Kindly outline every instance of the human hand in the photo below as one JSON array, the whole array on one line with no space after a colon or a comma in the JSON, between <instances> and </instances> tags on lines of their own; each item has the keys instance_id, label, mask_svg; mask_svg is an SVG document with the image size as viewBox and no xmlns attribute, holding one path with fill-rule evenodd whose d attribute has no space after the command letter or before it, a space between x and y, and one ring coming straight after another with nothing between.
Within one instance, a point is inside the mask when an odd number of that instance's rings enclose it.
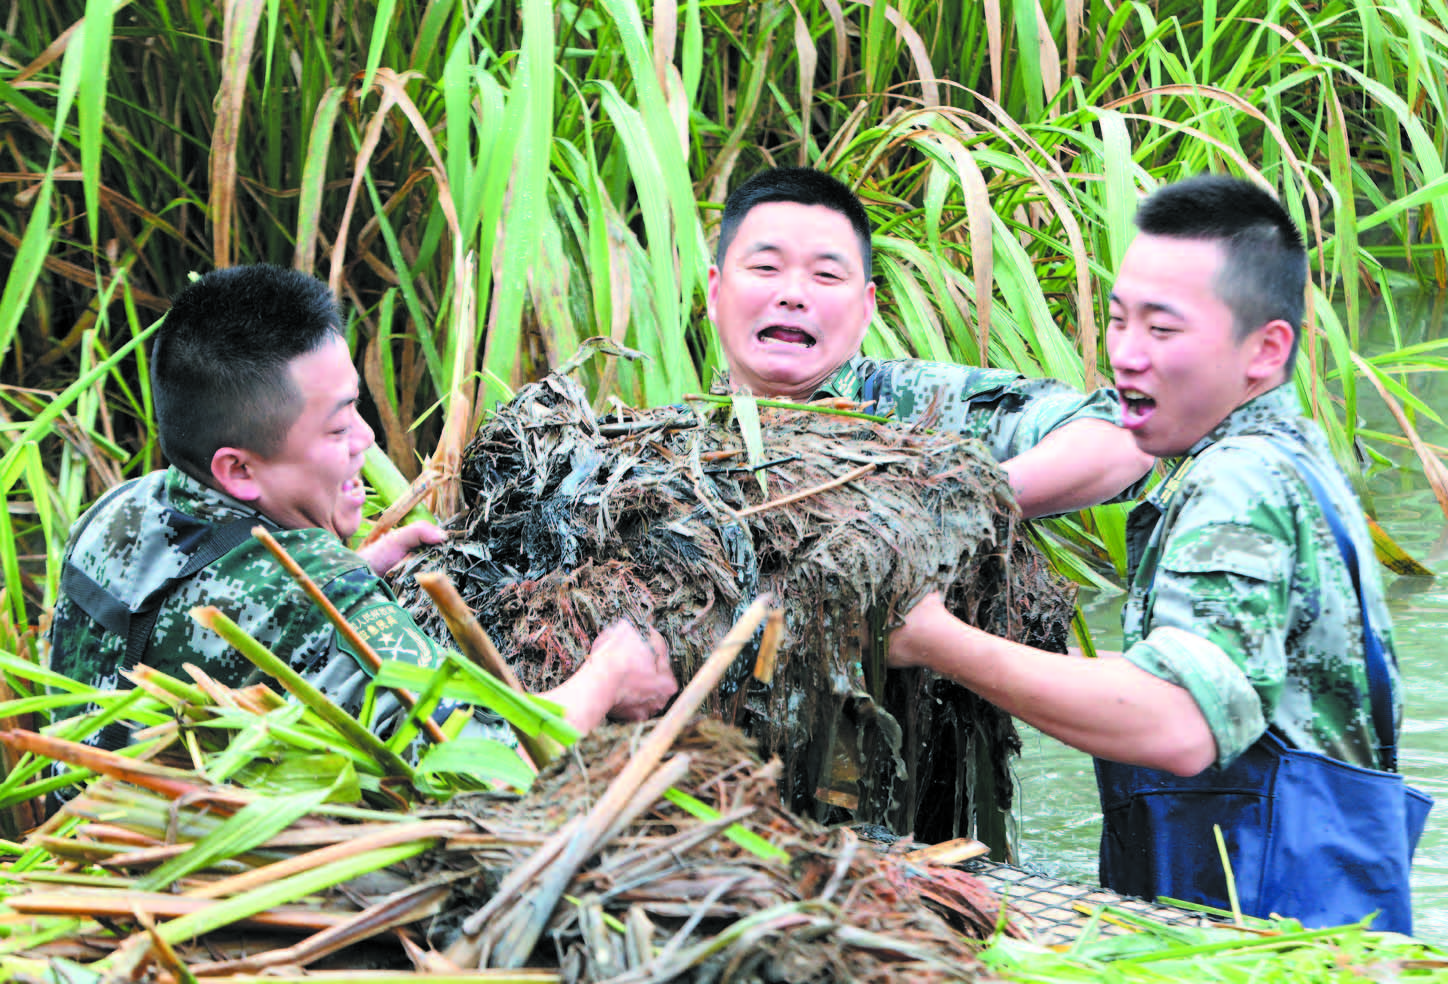
<instances>
[{"instance_id":1,"label":"human hand","mask_svg":"<svg viewBox=\"0 0 1448 984\"><path fill-rule=\"evenodd\" d=\"M898 668L928 665L929 649L926 642L932 628L939 625L942 619L952 618L944 603L942 595L938 592L931 592L918 601L906 615L902 624L890 634L886 661L888 666Z\"/></svg>"},{"instance_id":2,"label":"human hand","mask_svg":"<svg viewBox=\"0 0 1448 984\"><path fill-rule=\"evenodd\" d=\"M590 652L589 661L597 665L602 677L613 690L613 699L607 713L609 717L620 720L641 721L659 713L679 688L672 670L665 641L657 631L650 626L648 642L630 623L619 621L607 627L596 639Z\"/></svg>"},{"instance_id":3,"label":"human hand","mask_svg":"<svg viewBox=\"0 0 1448 984\"><path fill-rule=\"evenodd\" d=\"M393 530L382 536L372 543L358 549L357 553L367 560L369 566L374 573L381 576L401 561L412 551L421 545L442 543L447 534L438 526L425 520L418 520Z\"/></svg>"}]
</instances>

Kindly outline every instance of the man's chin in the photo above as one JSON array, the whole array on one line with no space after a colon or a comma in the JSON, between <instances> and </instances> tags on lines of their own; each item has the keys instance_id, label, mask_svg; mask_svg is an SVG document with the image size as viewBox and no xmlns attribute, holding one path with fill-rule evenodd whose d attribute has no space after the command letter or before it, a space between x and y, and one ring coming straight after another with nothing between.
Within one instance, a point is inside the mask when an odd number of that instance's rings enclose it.
<instances>
[{"instance_id":1,"label":"man's chin","mask_svg":"<svg viewBox=\"0 0 1448 984\"><path fill-rule=\"evenodd\" d=\"M800 401L808 400L837 367L824 366L820 361L802 357L772 361L760 367L750 378L758 381L750 386L757 396Z\"/></svg>"},{"instance_id":2,"label":"man's chin","mask_svg":"<svg viewBox=\"0 0 1448 984\"><path fill-rule=\"evenodd\" d=\"M349 512L344 514L334 514L332 521L332 530L344 543L348 543L356 534L361 525L361 514L359 509L355 514Z\"/></svg>"}]
</instances>

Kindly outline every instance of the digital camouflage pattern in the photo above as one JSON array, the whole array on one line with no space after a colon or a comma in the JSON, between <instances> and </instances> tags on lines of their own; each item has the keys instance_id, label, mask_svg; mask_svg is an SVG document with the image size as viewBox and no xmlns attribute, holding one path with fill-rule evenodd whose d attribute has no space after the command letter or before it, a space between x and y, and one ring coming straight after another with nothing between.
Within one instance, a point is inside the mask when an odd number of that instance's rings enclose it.
<instances>
[{"instance_id":1,"label":"digital camouflage pattern","mask_svg":"<svg viewBox=\"0 0 1448 984\"><path fill-rule=\"evenodd\" d=\"M427 637L360 556L347 548L331 533L321 529L279 530L248 506L172 468L139 478L94 507L99 514L83 519L67 551L71 563L133 610L183 567L200 530L239 519L265 525L382 659L396 659L426 667L438 665L446 653ZM259 680L259 670L219 637L190 618L187 611L198 605L214 605L350 713L360 708L370 676L329 622L260 542L252 537L175 587L162 605L142 663L186 680L183 664L191 663L226 686L242 686ZM116 689L126 641L95 622L63 593L56 605L50 632L52 670L102 689ZM379 721L388 721L398 708L388 694L378 699Z\"/></svg>"},{"instance_id":2,"label":"digital camouflage pattern","mask_svg":"<svg viewBox=\"0 0 1448 984\"><path fill-rule=\"evenodd\" d=\"M1024 377L1013 371L910 359L877 361L856 355L836 372L815 397L836 396L857 401L878 387L872 412L909 425L934 412L936 429L983 441L997 460L1007 460L1036 445L1053 430L1079 419L1097 419L1120 424L1119 401L1113 389L1099 389L1086 395L1055 379ZM1140 490L1137 484L1117 498L1131 498Z\"/></svg>"},{"instance_id":3,"label":"digital camouflage pattern","mask_svg":"<svg viewBox=\"0 0 1448 984\"><path fill-rule=\"evenodd\" d=\"M1270 726L1293 747L1378 769L1363 648L1363 626L1356 592L1332 534L1313 495L1284 451L1263 439L1270 434L1301 447L1338 479L1328 485L1333 503L1360 556L1375 556L1360 504L1337 466L1318 426L1301 416L1293 387L1287 383L1238 408L1201 441L1129 516L1128 563L1133 576L1123 614L1125 657L1148 672L1188 689L1200 707L1218 744L1218 765L1228 765ZM1401 718L1400 690L1383 587L1376 565L1367 563L1362 587L1384 644L1392 678L1395 718Z\"/></svg>"}]
</instances>

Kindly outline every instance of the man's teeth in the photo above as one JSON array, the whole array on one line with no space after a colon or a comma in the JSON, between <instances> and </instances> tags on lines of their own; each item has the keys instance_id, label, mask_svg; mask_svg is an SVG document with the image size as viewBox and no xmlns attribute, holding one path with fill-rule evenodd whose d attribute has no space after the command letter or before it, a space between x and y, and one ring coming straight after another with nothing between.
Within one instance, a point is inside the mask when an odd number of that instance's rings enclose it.
<instances>
[{"instance_id":1,"label":"man's teeth","mask_svg":"<svg viewBox=\"0 0 1448 984\"><path fill-rule=\"evenodd\" d=\"M815 343L814 337L802 329L785 325L773 325L767 327L760 332L760 337L767 339L781 341L794 344L801 344L812 347Z\"/></svg>"}]
</instances>

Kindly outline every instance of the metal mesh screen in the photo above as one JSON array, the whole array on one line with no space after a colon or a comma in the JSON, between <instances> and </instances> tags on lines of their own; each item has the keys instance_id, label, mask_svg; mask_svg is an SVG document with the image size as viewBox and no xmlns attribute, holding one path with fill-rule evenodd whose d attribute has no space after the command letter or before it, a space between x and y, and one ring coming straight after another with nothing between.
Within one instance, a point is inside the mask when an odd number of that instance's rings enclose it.
<instances>
[{"instance_id":1,"label":"metal mesh screen","mask_svg":"<svg viewBox=\"0 0 1448 984\"><path fill-rule=\"evenodd\" d=\"M1121 895L1100 887L1078 884L1031 872L1006 864L977 859L962 866L981 879L1010 905L1014 919L1032 934L1034 941L1047 946L1067 946L1078 939L1099 907L1106 906L1126 910L1160 924L1197 927L1213 925L1213 918L1198 912ZM1103 918L1096 924L1099 935L1117 935L1133 931L1130 927Z\"/></svg>"}]
</instances>

